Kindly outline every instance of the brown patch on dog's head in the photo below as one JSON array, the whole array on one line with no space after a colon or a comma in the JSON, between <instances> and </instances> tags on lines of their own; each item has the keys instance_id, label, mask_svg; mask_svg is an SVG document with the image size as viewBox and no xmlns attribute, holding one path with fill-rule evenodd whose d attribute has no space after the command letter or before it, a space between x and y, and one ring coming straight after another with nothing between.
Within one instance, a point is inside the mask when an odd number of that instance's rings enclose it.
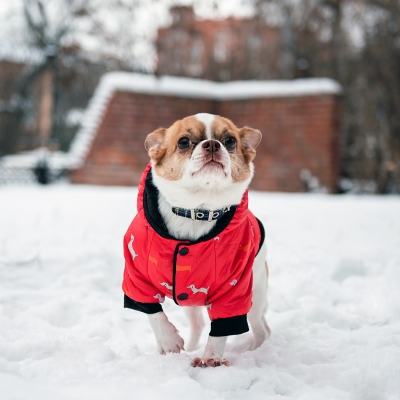
<instances>
[{"instance_id":1,"label":"brown patch on dog's head","mask_svg":"<svg viewBox=\"0 0 400 400\"><path fill-rule=\"evenodd\" d=\"M166 148L163 146L165 138L166 133L166 129L160 128L155 131L149 134L146 138L145 143L145 147L150 157L157 165L159 162L160 164L166 153Z\"/></svg>"},{"instance_id":2,"label":"brown patch on dog's head","mask_svg":"<svg viewBox=\"0 0 400 400\"><path fill-rule=\"evenodd\" d=\"M210 139L219 141L229 155L231 167L231 175L234 183L246 181L251 175L250 163L255 157L255 150L261 139L260 131L247 127L239 129L228 119L218 116L211 117L211 126L206 126L205 122L195 116L191 116L175 122L169 129L160 128L148 135L145 142L145 147L152 161L156 174L168 180L177 180L181 178L183 173L183 168L186 162L191 159L194 149L196 153L192 156L202 157L205 150L200 147L196 149L198 144Z\"/></svg>"},{"instance_id":3,"label":"brown patch on dog's head","mask_svg":"<svg viewBox=\"0 0 400 400\"><path fill-rule=\"evenodd\" d=\"M183 164L191 157L193 149L192 145L187 149L181 149L178 145L178 141L183 138L187 138L192 144L196 144L205 139L205 128L203 123L197 120L194 116L192 116L176 121L169 129L160 128L148 135L145 142L145 147L153 163L154 168L158 175L168 180L178 180L182 175Z\"/></svg>"}]
</instances>

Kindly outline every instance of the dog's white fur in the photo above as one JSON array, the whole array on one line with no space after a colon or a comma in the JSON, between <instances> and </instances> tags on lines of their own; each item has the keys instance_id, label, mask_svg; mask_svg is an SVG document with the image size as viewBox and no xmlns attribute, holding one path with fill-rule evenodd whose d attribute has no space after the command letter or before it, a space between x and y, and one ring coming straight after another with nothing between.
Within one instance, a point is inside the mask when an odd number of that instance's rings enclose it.
<instances>
[{"instance_id":1,"label":"dog's white fur","mask_svg":"<svg viewBox=\"0 0 400 400\"><path fill-rule=\"evenodd\" d=\"M209 232L217 222L196 221L178 216L171 212L171 206L190 209L199 208L213 210L240 203L243 195L252 178L254 169L251 162L250 167L251 174L244 182L233 183L231 173L231 161L229 153L221 143L221 167L203 169L202 145L206 139L196 146L189 160L184 164L182 177L178 180L168 180L158 175L153 167L153 181L159 192L159 209L170 234L179 239L195 240ZM264 316L267 310L267 287L266 248L265 243L256 257L253 268L253 305L248 315L249 320L254 336L253 348L259 347L269 335L270 331ZM176 329L163 312L149 315L149 320L155 335L159 352L163 354L170 352L179 352L184 349L183 340ZM193 360L196 366L221 365L227 337L209 337L202 358ZM196 349L204 324L201 308L197 307L184 307L185 312L189 319L191 330L191 335L186 348L188 352ZM200 121L204 123L207 140L213 139L211 128L215 115L201 113L194 116Z\"/></svg>"},{"instance_id":2,"label":"dog's white fur","mask_svg":"<svg viewBox=\"0 0 400 400\"><path fill-rule=\"evenodd\" d=\"M213 122L215 118L215 115L207 113L199 113L195 115L196 119L204 123L206 130L206 135L208 139L212 139L212 129L211 127Z\"/></svg>"}]
</instances>

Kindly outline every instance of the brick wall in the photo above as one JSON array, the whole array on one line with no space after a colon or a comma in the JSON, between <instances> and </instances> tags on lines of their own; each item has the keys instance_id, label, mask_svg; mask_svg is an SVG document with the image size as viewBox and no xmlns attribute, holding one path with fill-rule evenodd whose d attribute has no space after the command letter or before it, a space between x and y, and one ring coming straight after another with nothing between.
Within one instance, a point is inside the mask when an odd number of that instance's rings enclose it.
<instances>
[{"instance_id":1,"label":"brick wall","mask_svg":"<svg viewBox=\"0 0 400 400\"><path fill-rule=\"evenodd\" d=\"M316 96L276 98L228 101L221 103L220 114L231 118L237 126L247 125L259 129L263 135L262 141L257 149L257 155L255 161L256 173L251 185L253 189L277 191L304 191L306 187L299 177L301 169L306 169L319 179L320 185L325 186L331 192L336 192L338 169L339 105L339 97L335 95L314 95Z\"/></svg>"},{"instance_id":2,"label":"brick wall","mask_svg":"<svg viewBox=\"0 0 400 400\"><path fill-rule=\"evenodd\" d=\"M229 118L239 127L246 125L260 129L263 134L263 139L257 150L257 155L255 160L256 172L251 187L258 190L283 191L305 191L305 186L299 177L301 169L307 169L331 192L336 192L336 182L338 174L338 145L340 96L330 94L221 101L143 94L119 91L114 93L105 112L83 167L71 172L71 182L76 183L84 183L106 185L137 185L141 174L148 161L148 157L143 145L146 135L159 127L169 127L175 120L201 112L208 112Z\"/></svg>"}]
</instances>

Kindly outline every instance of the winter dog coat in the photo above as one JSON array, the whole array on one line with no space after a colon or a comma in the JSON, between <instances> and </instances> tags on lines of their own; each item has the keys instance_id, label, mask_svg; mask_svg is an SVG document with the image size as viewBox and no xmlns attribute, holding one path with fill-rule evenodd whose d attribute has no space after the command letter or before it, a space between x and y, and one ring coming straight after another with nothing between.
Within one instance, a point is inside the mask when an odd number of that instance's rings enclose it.
<instances>
[{"instance_id":1,"label":"winter dog coat","mask_svg":"<svg viewBox=\"0 0 400 400\"><path fill-rule=\"evenodd\" d=\"M161 303L168 297L180 306L206 306L211 320L211 336L223 336L239 334L248 331L247 316L252 304L252 268L255 256L262 244L264 233L262 225L248 209L248 195L247 190L238 206L232 206L216 223L214 227L209 233L195 241L178 240L169 234L158 209L158 191L152 182L152 173L150 163L143 174L140 182L137 204L138 213L130 225L124 238L125 269L122 287L125 294L123 306L150 314L162 311Z\"/></svg>"}]
</instances>

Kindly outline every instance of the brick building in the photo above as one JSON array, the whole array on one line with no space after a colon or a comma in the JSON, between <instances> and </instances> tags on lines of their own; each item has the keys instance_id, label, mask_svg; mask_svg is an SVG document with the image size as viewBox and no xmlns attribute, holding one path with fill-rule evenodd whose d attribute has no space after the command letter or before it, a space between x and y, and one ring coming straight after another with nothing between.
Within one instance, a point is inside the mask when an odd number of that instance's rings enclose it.
<instances>
[{"instance_id":1,"label":"brick building","mask_svg":"<svg viewBox=\"0 0 400 400\"><path fill-rule=\"evenodd\" d=\"M171 7L172 25L166 28L159 29L156 41L157 57L156 75L184 76L219 81L256 79L260 80L280 78L281 72L280 64L282 56L280 30L269 26L261 18L241 19L229 18L221 20L201 20L195 17L193 8L182 6Z\"/></svg>"},{"instance_id":2,"label":"brick building","mask_svg":"<svg viewBox=\"0 0 400 400\"><path fill-rule=\"evenodd\" d=\"M40 146L50 134L51 124L52 100L52 78L51 74L48 70L40 76L33 84L31 90L31 108L25 116L20 113L13 113L5 107L15 93L24 70L29 65L23 62L4 59L0 61L0 155L13 153L19 151L30 149ZM14 118L23 119L23 125L17 124L20 129L15 129Z\"/></svg>"},{"instance_id":3,"label":"brick building","mask_svg":"<svg viewBox=\"0 0 400 400\"><path fill-rule=\"evenodd\" d=\"M336 192L338 172L338 148L340 105L340 86L330 79L308 79L289 81L247 81L222 83L175 77L158 78L153 76L127 73L110 73L103 78L90 103L85 123L73 142L68 157L72 182L108 185L137 185L141 174L149 159L143 145L146 135L159 127L169 127L175 120L201 112L217 114L229 118L239 127L246 125L262 130L263 139L257 150L255 161L256 173L251 188L260 190L283 191L304 191L308 188L303 176L317 178L320 185L330 192Z\"/></svg>"},{"instance_id":4,"label":"brick building","mask_svg":"<svg viewBox=\"0 0 400 400\"><path fill-rule=\"evenodd\" d=\"M15 60L7 54L3 55L0 51L0 156L27 151L43 146L51 147L53 149L68 149L70 143L77 130L77 123L70 122L69 113L77 109L84 109L88 102L101 77L107 70L105 65L93 63L89 61L81 60L72 66L60 63L58 70L58 97L57 127L53 130L53 117L55 98L54 70L50 67L44 69L39 68L44 60L35 53L31 55L21 56ZM19 97L17 95L21 90L21 86L25 95L23 109L16 107L15 99ZM25 79L28 74L32 74L31 79ZM39 73L31 73L38 67Z\"/></svg>"}]
</instances>

